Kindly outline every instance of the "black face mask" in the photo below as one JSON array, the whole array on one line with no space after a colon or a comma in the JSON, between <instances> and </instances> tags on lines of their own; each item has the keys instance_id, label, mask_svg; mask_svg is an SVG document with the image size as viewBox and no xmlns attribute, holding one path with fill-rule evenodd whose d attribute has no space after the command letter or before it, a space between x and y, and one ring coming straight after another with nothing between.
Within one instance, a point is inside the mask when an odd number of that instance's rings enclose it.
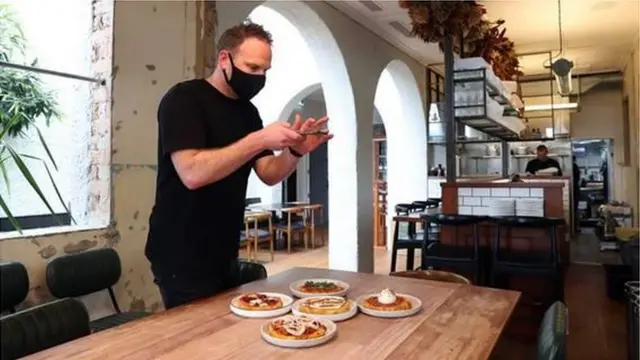
<instances>
[{"instance_id":1,"label":"black face mask","mask_svg":"<svg viewBox=\"0 0 640 360\"><path fill-rule=\"evenodd\" d=\"M265 85L266 80L266 76L246 73L236 67L230 54L229 57L232 68L232 74L230 79L225 69L222 70L226 81L240 99L244 99L249 100L259 93Z\"/></svg>"}]
</instances>

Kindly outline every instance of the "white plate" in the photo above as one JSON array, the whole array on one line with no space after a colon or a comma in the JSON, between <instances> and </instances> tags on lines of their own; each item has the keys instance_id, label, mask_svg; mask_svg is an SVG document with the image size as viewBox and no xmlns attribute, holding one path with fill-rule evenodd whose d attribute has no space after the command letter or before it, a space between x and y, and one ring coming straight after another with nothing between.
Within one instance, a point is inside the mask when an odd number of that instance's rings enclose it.
<instances>
[{"instance_id":1,"label":"white plate","mask_svg":"<svg viewBox=\"0 0 640 360\"><path fill-rule=\"evenodd\" d=\"M278 293L268 292L257 292L268 296L279 297L281 298L283 303L283 307L277 309L269 310L246 310L238 307L234 305L245 293L234 298L229 305L231 312L239 316L249 318L270 318L280 316L285 314L289 312L291 308L294 299L287 295Z\"/></svg>"},{"instance_id":2,"label":"white plate","mask_svg":"<svg viewBox=\"0 0 640 360\"><path fill-rule=\"evenodd\" d=\"M339 280L329 279L306 279L297 281L290 284L290 290L296 297L301 298L323 296L343 296L347 293L349 289L349 285L345 282ZM323 282L331 282L335 283L343 288L343 290L337 292L317 294L318 293L305 293L298 290L299 287L303 285L306 281Z\"/></svg>"},{"instance_id":3,"label":"white plate","mask_svg":"<svg viewBox=\"0 0 640 360\"><path fill-rule=\"evenodd\" d=\"M395 294L398 296L402 296L412 303L412 308L408 310L398 311L381 311L369 309L362 305L365 299L369 297L379 295L374 293L375 294L368 294L360 296L356 301L357 304L361 312L368 315L376 317L385 318L398 318L411 316L419 312L422 308L422 304L421 300L413 296L405 294Z\"/></svg>"},{"instance_id":4,"label":"white plate","mask_svg":"<svg viewBox=\"0 0 640 360\"><path fill-rule=\"evenodd\" d=\"M305 340L285 340L276 338L269 335L267 329L270 322L264 324L261 328L261 333L264 340L276 346L288 348L306 348L320 345L326 343L334 337L337 331L337 325L332 321L324 319L316 319L319 321L328 329L324 336L315 339Z\"/></svg>"},{"instance_id":5,"label":"white plate","mask_svg":"<svg viewBox=\"0 0 640 360\"><path fill-rule=\"evenodd\" d=\"M326 315L314 314L309 314L299 311L300 305L305 301L310 299L321 298L343 298L336 296L312 296L314 297L309 297L298 300L292 305L292 313L297 316L303 315L321 319L325 319L336 322L343 321L351 318L357 314L358 308L357 304L352 300L345 300L351 303L351 309L345 313L337 314Z\"/></svg>"}]
</instances>

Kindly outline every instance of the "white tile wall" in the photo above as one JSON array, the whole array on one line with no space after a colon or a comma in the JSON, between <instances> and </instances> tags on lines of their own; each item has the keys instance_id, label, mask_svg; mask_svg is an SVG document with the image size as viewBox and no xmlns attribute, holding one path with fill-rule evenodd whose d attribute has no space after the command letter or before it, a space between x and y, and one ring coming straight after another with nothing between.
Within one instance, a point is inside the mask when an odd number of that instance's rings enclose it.
<instances>
[{"instance_id":1,"label":"white tile wall","mask_svg":"<svg viewBox=\"0 0 640 360\"><path fill-rule=\"evenodd\" d=\"M570 215L571 207L569 194L571 190L571 185L569 179L539 179L531 180L525 179L524 182L560 182L564 183L563 192L563 210L565 219L570 219Z\"/></svg>"},{"instance_id":2,"label":"white tile wall","mask_svg":"<svg viewBox=\"0 0 640 360\"><path fill-rule=\"evenodd\" d=\"M496 198L500 198L504 199L508 198L516 200L519 199L538 199L543 200L544 188L509 188L503 187L497 188L475 188L459 186L458 191L458 213L462 215L488 215L490 206L492 206L492 200ZM538 216L543 216L543 213Z\"/></svg>"}]
</instances>

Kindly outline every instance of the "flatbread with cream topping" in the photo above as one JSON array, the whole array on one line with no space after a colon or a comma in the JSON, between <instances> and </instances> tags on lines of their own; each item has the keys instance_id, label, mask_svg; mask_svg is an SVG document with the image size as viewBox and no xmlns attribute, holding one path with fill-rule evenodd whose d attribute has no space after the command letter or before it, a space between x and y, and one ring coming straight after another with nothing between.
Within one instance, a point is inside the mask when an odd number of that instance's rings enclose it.
<instances>
[{"instance_id":1,"label":"flatbread with cream topping","mask_svg":"<svg viewBox=\"0 0 640 360\"><path fill-rule=\"evenodd\" d=\"M411 302L404 297L396 294L389 289L383 289L380 294L366 298L362 304L364 307L372 310L383 311L403 311L410 310L413 306Z\"/></svg>"},{"instance_id":2,"label":"flatbread with cream topping","mask_svg":"<svg viewBox=\"0 0 640 360\"><path fill-rule=\"evenodd\" d=\"M327 328L321 321L305 316L295 316L289 315L284 317L276 319L269 323L267 331L270 336L276 338L284 340L307 340L319 338L323 336L327 333Z\"/></svg>"},{"instance_id":3,"label":"flatbread with cream topping","mask_svg":"<svg viewBox=\"0 0 640 360\"><path fill-rule=\"evenodd\" d=\"M351 302L340 297L314 297L306 299L301 302L298 308L298 311L308 314L315 315L331 315L342 314L350 311L352 306Z\"/></svg>"},{"instance_id":4,"label":"flatbread with cream topping","mask_svg":"<svg viewBox=\"0 0 640 360\"><path fill-rule=\"evenodd\" d=\"M242 296L235 301L233 305L241 309L248 310L254 310L258 311L269 310L273 310L281 308L284 306L281 298L276 296L270 296L265 294L257 293L247 293Z\"/></svg>"}]
</instances>

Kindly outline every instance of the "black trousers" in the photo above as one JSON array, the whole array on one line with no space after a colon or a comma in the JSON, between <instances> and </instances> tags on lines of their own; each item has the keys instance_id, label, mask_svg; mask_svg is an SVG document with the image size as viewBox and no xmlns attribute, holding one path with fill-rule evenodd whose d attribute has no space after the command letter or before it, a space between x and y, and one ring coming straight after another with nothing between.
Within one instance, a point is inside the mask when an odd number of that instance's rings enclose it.
<instances>
[{"instance_id":1,"label":"black trousers","mask_svg":"<svg viewBox=\"0 0 640 360\"><path fill-rule=\"evenodd\" d=\"M154 281L159 288L162 299L166 310L202 299L210 297L235 287L234 274L226 266L224 270L217 271L205 277L202 273L197 274L177 273L161 274L154 272ZM238 265L234 262L230 268Z\"/></svg>"}]
</instances>

